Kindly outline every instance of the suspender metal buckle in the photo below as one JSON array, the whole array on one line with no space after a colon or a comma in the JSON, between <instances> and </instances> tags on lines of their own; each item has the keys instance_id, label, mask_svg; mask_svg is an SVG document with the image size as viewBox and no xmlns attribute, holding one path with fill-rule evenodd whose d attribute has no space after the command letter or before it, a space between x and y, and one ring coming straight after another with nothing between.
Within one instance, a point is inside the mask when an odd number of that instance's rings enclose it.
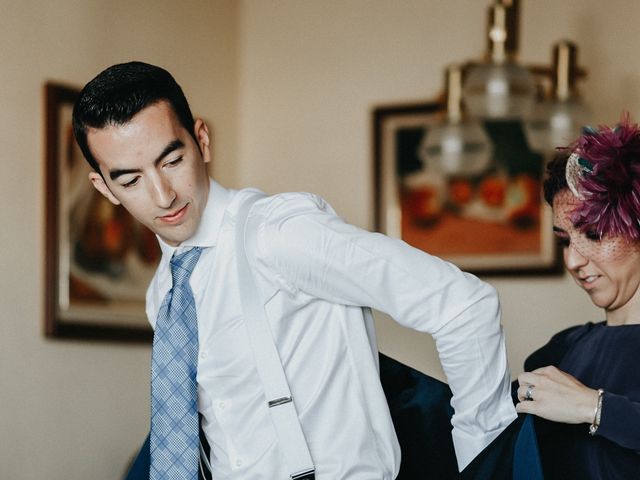
<instances>
[{"instance_id":1,"label":"suspender metal buckle","mask_svg":"<svg viewBox=\"0 0 640 480\"><path fill-rule=\"evenodd\" d=\"M283 397L277 398L268 402L268 407L270 408L286 404L292 402L292 397L290 396L287 396Z\"/></svg>"},{"instance_id":2,"label":"suspender metal buckle","mask_svg":"<svg viewBox=\"0 0 640 480\"><path fill-rule=\"evenodd\" d=\"M291 479L294 480L315 480L315 469L305 471L294 474L291 474Z\"/></svg>"}]
</instances>

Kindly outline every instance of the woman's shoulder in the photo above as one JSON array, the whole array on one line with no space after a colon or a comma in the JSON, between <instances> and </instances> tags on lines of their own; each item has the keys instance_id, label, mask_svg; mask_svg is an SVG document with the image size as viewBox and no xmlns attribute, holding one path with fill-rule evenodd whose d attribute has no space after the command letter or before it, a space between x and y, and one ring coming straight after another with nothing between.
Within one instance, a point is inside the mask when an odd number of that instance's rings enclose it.
<instances>
[{"instance_id":1,"label":"woman's shoulder","mask_svg":"<svg viewBox=\"0 0 640 480\"><path fill-rule=\"evenodd\" d=\"M550 342L558 342L569 346L589 335L604 328L606 324L603 320L599 322L590 322L583 324L570 327L559 332L552 336Z\"/></svg>"},{"instance_id":2,"label":"woman's shoulder","mask_svg":"<svg viewBox=\"0 0 640 480\"><path fill-rule=\"evenodd\" d=\"M547 344L530 354L525 361L524 366L525 371L531 371L544 366L551 365L558 365L566 353L573 345L604 326L604 322L593 323L588 321L588 323L567 328L553 335Z\"/></svg>"}]
</instances>

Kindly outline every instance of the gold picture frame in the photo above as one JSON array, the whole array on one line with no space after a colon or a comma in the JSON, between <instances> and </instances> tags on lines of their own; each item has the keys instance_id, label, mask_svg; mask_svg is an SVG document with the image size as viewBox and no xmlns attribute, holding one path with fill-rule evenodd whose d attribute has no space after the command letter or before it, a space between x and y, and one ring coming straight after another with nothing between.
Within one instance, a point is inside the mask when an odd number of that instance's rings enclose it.
<instances>
[{"instance_id":1,"label":"gold picture frame","mask_svg":"<svg viewBox=\"0 0 640 480\"><path fill-rule=\"evenodd\" d=\"M545 158L528 147L521 122L484 122L483 127L490 139L496 167L475 178L436 177L421 156L422 143L433 127L444 118L445 104L436 101L380 106L372 111L375 208L375 224L378 231L404 240L416 247L458 265L461 269L480 275L556 274L563 271L557 243L552 232L551 210L542 198L541 189Z\"/></svg>"},{"instance_id":2,"label":"gold picture frame","mask_svg":"<svg viewBox=\"0 0 640 480\"><path fill-rule=\"evenodd\" d=\"M153 335L145 314L145 292L160 257L160 250L154 235L130 216L122 207L111 204L93 188L87 176L90 169L73 137L71 118L74 103L79 94L79 89L48 81L44 86L45 106L45 260L45 335L51 337L138 342L150 342Z\"/></svg>"}]
</instances>

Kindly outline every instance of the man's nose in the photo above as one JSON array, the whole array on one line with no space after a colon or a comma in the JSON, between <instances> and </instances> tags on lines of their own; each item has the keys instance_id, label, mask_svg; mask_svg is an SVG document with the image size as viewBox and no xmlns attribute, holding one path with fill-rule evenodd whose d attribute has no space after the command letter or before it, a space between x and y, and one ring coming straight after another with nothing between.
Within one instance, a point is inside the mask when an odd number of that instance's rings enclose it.
<instances>
[{"instance_id":1,"label":"man's nose","mask_svg":"<svg viewBox=\"0 0 640 480\"><path fill-rule=\"evenodd\" d=\"M171 207L176 197L176 193L172 186L170 181L161 175L159 175L153 179L150 187L152 196L154 201L157 206L166 209Z\"/></svg>"}]
</instances>

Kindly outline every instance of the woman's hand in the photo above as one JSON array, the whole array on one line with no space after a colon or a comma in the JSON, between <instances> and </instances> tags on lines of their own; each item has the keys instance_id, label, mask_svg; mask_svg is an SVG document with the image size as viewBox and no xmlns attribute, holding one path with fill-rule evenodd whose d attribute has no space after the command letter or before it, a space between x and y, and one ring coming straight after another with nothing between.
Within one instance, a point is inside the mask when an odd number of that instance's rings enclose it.
<instances>
[{"instance_id":1,"label":"woman's hand","mask_svg":"<svg viewBox=\"0 0 640 480\"><path fill-rule=\"evenodd\" d=\"M530 413L552 421L573 424L593 422L595 409L598 401L598 392L584 385L574 377L552 366L548 366L529 372L525 372L518 376L519 387L517 393L520 401L516 406L516 410L520 413ZM526 398L529 389L531 399Z\"/></svg>"}]
</instances>

